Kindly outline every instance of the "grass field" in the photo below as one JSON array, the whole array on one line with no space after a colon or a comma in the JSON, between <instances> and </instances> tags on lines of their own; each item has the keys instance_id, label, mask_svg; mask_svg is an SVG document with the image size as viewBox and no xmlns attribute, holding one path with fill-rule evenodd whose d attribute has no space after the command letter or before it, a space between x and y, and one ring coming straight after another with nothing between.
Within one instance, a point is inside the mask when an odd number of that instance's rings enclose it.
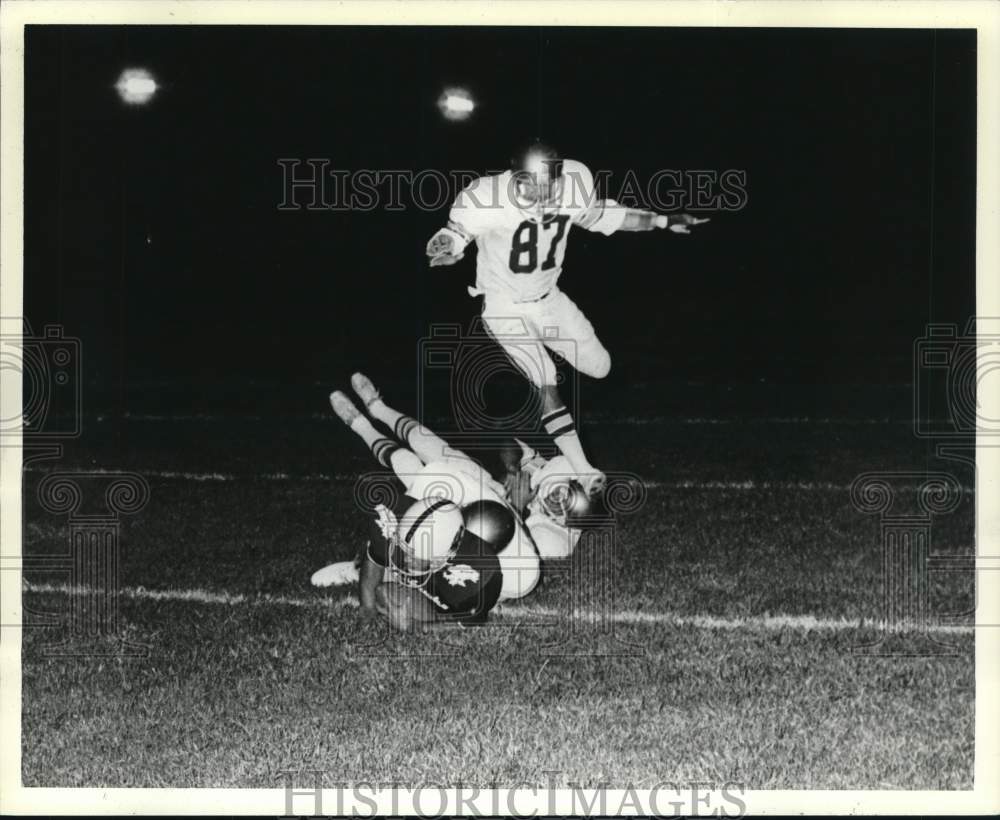
<instances>
[{"instance_id":1,"label":"grass field","mask_svg":"<svg viewBox=\"0 0 1000 820\"><path fill-rule=\"evenodd\" d=\"M746 788L959 789L972 787L975 701L971 621L972 573L932 574L930 600L934 636L952 646L952 655L929 657L867 657L850 650L878 636L881 560L878 519L853 508L848 487L861 471L945 469L970 488L972 471L958 462L936 462L900 414L907 402L890 395L817 413L771 395L758 402L705 400L697 413L689 409L699 388L687 386L669 403L638 394L628 419L596 410L584 428L600 465L641 475L649 492L644 507L621 521L613 561L614 599L598 598L607 576L577 594L603 603L603 621L587 610L569 619L570 574L553 570L528 600L501 608L487 629L423 637L394 635L359 618L350 593L311 589L309 573L324 564L354 554L365 522L352 503L353 476L374 469L361 445L318 403L297 415L252 414L107 416L91 422L59 462L37 462L25 472L25 556L54 555L66 550L67 519L40 510L36 485L47 470L136 471L151 484L149 505L122 520L121 613L125 637L149 648L145 658L49 657L46 648L62 632L57 627L25 629L23 653L23 779L28 786L280 786L282 770L320 769L336 781L647 786L660 781L741 782ZM969 490L957 510L934 520L933 553L967 555L973 551L974 498ZM66 573L27 571L24 604L33 612L67 613ZM585 548L574 557L578 569L592 559ZM902 509L915 509L913 493L902 493Z\"/></svg>"}]
</instances>

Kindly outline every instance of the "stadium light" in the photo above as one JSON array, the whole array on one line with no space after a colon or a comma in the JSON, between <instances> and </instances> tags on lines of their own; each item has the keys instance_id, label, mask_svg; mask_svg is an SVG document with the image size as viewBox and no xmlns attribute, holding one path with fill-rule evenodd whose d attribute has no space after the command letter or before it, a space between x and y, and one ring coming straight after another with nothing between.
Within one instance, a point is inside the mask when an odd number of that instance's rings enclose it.
<instances>
[{"instance_id":1,"label":"stadium light","mask_svg":"<svg viewBox=\"0 0 1000 820\"><path fill-rule=\"evenodd\" d=\"M121 74L115 86L122 101L129 105L142 105L148 103L157 91L158 86L154 77L146 69L138 68L126 68Z\"/></svg>"},{"instance_id":2,"label":"stadium light","mask_svg":"<svg viewBox=\"0 0 1000 820\"><path fill-rule=\"evenodd\" d=\"M449 120L458 121L468 119L475 109L475 103L468 91L460 88L449 88L444 91L438 101L438 106L444 117Z\"/></svg>"}]
</instances>

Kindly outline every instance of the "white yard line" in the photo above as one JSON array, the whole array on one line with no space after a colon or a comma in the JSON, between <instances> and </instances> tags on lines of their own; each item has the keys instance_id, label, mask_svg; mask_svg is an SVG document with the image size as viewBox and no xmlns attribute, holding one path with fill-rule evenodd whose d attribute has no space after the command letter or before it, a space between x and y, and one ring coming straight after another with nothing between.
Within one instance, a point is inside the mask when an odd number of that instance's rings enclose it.
<instances>
[{"instance_id":1,"label":"white yard line","mask_svg":"<svg viewBox=\"0 0 1000 820\"><path fill-rule=\"evenodd\" d=\"M43 474L51 472L68 472L83 475L116 475L122 472L133 472L146 478L156 478L202 482L227 482L261 480L266 481L341 482L356 481L362 474L310 474L294 475L282 472L239 475L230 473L181 471L149 469L135 469L124 467L120 469L92 468L75 469L70 466L55 470L51 467L41 468L28 465L24 472Z\"/></svg>"},{"instance_id":2,"label":"white yard line","mask_svg":"<svg viewBox=\"0 0 1000 820\"><path fill-rule=\"evenodd\" d=\"M302 474L296 475L282 472L241 475L229 473L139 469L132 471L146 478L203 482L267 481L350 483L358 480L362 474ZM852 485L833 482L799 481L761 481L682 480L678 481L644 481L645 489L740 490L791 490L849 492ZM68 467L57 470L28 466L24 472L42 474L50 472L70 472L85 475L112 475L129 470L125 467L120 470L97 468L75 469ZM899 487L903 491L916 491L917 485ZM975 488L967 486L962 488L966 494L975 494Z\"/></svg>"},{"instance_id":3,"label":"white yard line","mask_svg":"<svg viewBox=\"0 0 1000 820\"><path fill-rule=\"evenodd\" d=\"M136 600L183 602L211 605L234 606L244 605L253 606L271 606L275 605L302 608L354 608L359 605L355 596L347 596L339 599L323 598L302 598L265 594L251 596L238 593L216 592L199 589L150 589L140 586L120 588L116 593L121 597ZM81 596L96 593L96 589L65 584L37 583L22 579L22 589L28 592Z\"/></svg>"},{"instance_id":4,"label":"white yard line","mask_svg":"<svg viewBox=\"0 0 1000 820\"><path fill-rule=\"evenodd\" d=\"M752 629L768 631L796 630L807 631L844 631L877 626L872 623L862 624L844 619L819 618L811 615L767 615L733 619L706 615L679 615L666 612L644 611L621 611L608 614L578 610L573 617L588 623L655 624L713 630L733 630ZM187 602L208 605L235 606L285 606L301 608L341 609L358 607L357 597L350 595L338 598L322 597L301 598L266 594L250 596L237 593L216 592L199 589L175 589L153 590L142 587L126 587L117 591L121 597L137 600ZM567 613L558 609L528 605L506 604L497 608L504 620L555 621L565 617ZM93 594L94 590L65 584L34 583L22 579L22 588L28 592L73 595ZM973 634L974 627L966 625L932 624L926 626L928 632L950 634Z\"/></svg>"}]
</instances>

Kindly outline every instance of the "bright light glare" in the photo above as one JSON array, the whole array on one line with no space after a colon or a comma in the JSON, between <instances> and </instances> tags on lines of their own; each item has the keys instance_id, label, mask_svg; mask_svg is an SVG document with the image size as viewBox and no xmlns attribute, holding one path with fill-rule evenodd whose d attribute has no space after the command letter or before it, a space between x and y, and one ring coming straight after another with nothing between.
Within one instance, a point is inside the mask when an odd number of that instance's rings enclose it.
<instances>
[{"instance_id":1,"label":"bright light glare","mask_svg":"<svg viewBox=\"0 0 1000 820\"><path fill-rule=\"evenodd\" d=\"M124 69L115 87L124 103L131 105L139 105L147 103L156 92L158 87L154 78L147 70L139 68Z\"/></svg>"},{"instance_id":2,"label":"bright light glare","mask_svg":"<svg viewBox=\"0 0 1000 820\"><path fill-rule=\"evenodd\" d=\"M470 112L474 109L474 105L471 99L455 95L447 95L445 101L446 107L451 110L457 112Z\"/></svg>"},{"instance_id":3,"label":"bright light glare","mask_svg":"<svg viewBox=\"0 0 1000 820\"><path fill-rule=\"evenodd\" d=\"M547 171L547 167L543 156L538 153L530 153L525 160L525 169L535 174L545 174Z\"/></svg>"},{"instance_id":4,"label":"bright light glare","mask_svg":"<svg viewBox=\"0 0 1000 820\"><path fill-rule=\"evenodd\" d=\"M438 102L438 106L444 116L450 120L463 120L468 118L475 109L475 103L468 91L458 88L451 88L444 91Z\"/></svg>"}]
</instances>

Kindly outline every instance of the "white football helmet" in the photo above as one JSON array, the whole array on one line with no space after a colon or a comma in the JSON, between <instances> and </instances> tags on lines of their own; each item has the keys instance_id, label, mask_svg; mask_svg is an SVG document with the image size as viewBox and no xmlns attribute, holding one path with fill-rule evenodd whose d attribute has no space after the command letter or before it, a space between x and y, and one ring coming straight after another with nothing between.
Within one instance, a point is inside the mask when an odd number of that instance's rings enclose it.
<instances>
[{"instance_id":1,"label":"white football helmet","mask_svg":"<svg viewBox=\"0 0 1000 820\"><path fill-rule=\"evenodd\" d=\"M437 497L423 498L411 505L399 519L393 541L402 557L402 565L390 558L391 568L408 580L420 581L442 568L455 553L465 532L464 519L460 507L451 501Z\"/></svg>"},{"instance_id":2,"label":"white football helmet","mask_svg":"<svg viewBox=\"0 0 1000 820\"><path fill-rule=\"evenodd\" d=\"M545 222L558 211L562 200L564 182L563 169L563 160L555 150L537 141L512 159L511 196L516 207L530 220L540 223Z\"/></svg>"}]
</instances>

